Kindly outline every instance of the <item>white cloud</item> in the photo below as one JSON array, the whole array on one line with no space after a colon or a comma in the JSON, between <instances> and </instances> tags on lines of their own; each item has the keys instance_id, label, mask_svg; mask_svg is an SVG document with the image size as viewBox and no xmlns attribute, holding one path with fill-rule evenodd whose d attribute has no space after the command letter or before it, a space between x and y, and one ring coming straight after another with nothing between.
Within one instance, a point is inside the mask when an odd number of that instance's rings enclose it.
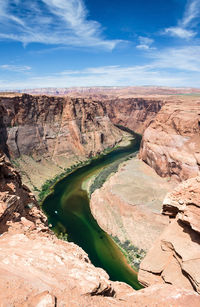
<instances>
[{"instance_id":1,"label":"white cloud","mask_svg":"<svg viewBox=\"0 0 200 307\"><path fill-rule=\"evenodd\" d=\"M165 29L165 33L170 35L172 36L176 36L180 38L187 39L189 39L195 36L196 34L196 32L179 27L170 27Z\"/></svg>"},{"instance_id":2,"label":"white cloud","mask_svg":"<svg viewBox=\"0 0 200 307\"><path fill-rule=\"evenodd\" d=\"M103 32L101 24L96 21L90 20L88 18L88 13L84 4L83 0L37 0L33 2L32 0L8 0L0 2L0 24L1 28L0 33L0 39L8 39L22 42L23 44L27 44L33 42L48 44L58 44L75 46L94 47L99 47L112 50L121 40L108 40L103 37Z\"/></svg>"},{"instance_id":3,"label":"white cloud","mask_svg":"<svg viewBox=\"0 0 200 307\"><path fill-rule=\"evenodd\" d=\"M147 50L152 49L156 49L151 47L154 42L154 40L152 39L147 37L139 36L139 45L136 46L136 48L141 49Z\"/></svg>"},{"instance_id":4,"label":"white cloud","mask_svg":"<svg viewBox=\"0 0 200 307\"><path fill-rule=\"evenodd\" d=\"M0 85L0 89L18 89L44 87L51 87L96 86L120 86L153 85L157 86L200 87L200 46L191 46L189 47L183 47L178 49L172 48L161 50L163 51L153 50L147 54L149 61L148 65L121 66L117 65L113 66L109 66L91 67L79 70L66 70L48 75L38 76L27 75L25 79L16 79L12 83L7 80L1 80Z\"/></svg>"},{"instance_id":5,"label":"white cloud","mask_svg":"<svg viewBox=\"0 0 200 307\"><path fill-rule=\"evenodd\" d=\"M29 66L23 66L13 65L3 64L5 65L0 65L0 69L9 71L18 72L26 72L31 70L31 67Z\"/></svg>"},{"instance_id":6,"label":"white cloud","mask_svg":"<svg viewBox=\"0 0 200 307\"><path fill-rule=\"evenodd\" d=\"M195 19L199 17L200 13L200 1L198 0L189 0L184 14L183 21L182 19L181 24L185 27L186 27L192 23Z\"/></svg>"},{"instance_id":7,"label":"white cloud","mask_svg":"<svg viewBox=\"0 0 200 307\"><path fill-rule=\"evenodd\" d=\"M196 72L200 74L200 46L198 45L192 45L192 46L176 48L168 48L161 51L158 51L152 54L151 53L151 57L155 60L151 64L156 68L163 69L171 69L188 72ZM200 75L199 78L200 80Z\"/></svg>"},{"instance_id":8,"label":"white cloud","mask_svg":"<svg viewBox=\"0 0 200 307\"><path fill-rule=\"evenodd\" d=\"M195 27L199 21L197 20L200 15L200 0L188 0L188 4L187 5L182 19L179 21L177 26L166 28L163 33L170 35L171 36L178 37L182 39L190 39L196 36L197 32L192 29Z\"/></svg>"}]
</instances>

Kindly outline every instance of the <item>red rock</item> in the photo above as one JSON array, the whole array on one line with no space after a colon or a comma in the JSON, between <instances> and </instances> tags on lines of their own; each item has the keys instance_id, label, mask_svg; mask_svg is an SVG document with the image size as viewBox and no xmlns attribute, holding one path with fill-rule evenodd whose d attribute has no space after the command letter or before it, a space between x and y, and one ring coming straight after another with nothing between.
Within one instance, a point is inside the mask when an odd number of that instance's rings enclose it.
<instances>
[{"instance_id":1,"label":"red rock","mask_svg":"<svg viewBox=\"0 0 200 307\"><path fill-rule=\"evenodd\" d=\"M159 175L166 178L168 176L180 181L185 180L189 178L198 176L200 174L199 167L199 157L200 135L200 125L199 100L194 98L179 99L174 97L171 101L168 99L155 118L144 132L140 154L141 159L154 168Z\"/></svg>"},{"instance_id":2,"label":"red rock","mask_svg":"<svg viewBox=\"0 0 200 307\"><path fill-rule=\"evenodd\" d=\"M141 264L139 274L139 280L146 286L152 285L156 283L169 283L177 287L181 287L187 289L194 289L200 294L200 242L199 227L200 205L200 182L199 177L188 180L179 185L174 191L167 195L163 205L163 214L168 215L173 219L147 254Z\"/></svg>"}]
</instances>

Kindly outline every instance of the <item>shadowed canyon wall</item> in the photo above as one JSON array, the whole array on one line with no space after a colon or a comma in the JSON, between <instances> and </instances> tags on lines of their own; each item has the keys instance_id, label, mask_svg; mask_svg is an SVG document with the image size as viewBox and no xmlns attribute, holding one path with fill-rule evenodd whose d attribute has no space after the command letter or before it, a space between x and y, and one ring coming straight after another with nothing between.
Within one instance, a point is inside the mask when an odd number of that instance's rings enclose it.
<instances>
[{"instance_id":1,"label":"shadowed canyon wall","mask_svg":"<svg viewBox=\"0 0 200 307\"><path fill-rule=\"evenodd\" d=\"M109 117L114 124L120 125L128 128L138 133L142 134L146 128L160 110L164 103L164 101L160 99L154 99L146 97L147 98L121 98L106 100L104 101Z\"/></svg>"}]
</instances>

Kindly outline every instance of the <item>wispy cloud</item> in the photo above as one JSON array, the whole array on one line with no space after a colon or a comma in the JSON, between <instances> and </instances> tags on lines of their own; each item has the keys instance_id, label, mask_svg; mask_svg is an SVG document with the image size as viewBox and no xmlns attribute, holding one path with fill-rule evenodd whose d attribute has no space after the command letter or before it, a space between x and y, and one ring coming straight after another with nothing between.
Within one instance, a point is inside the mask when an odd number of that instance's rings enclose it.
<instances>
[{"instance_id":1,"label":"wispy cloud","mask_svg":"<svg viewBox=\"0 0 200 307\"><path fill-rule=\"evenodd\" d=\"M191 47L174 48L170 48L160 51L156 49L149 53L147 53L148 64L146 65L118 66L120 65L109 66L91 67L78 70L64 70L60 72L47 75L38 76L29 75L24 79L16 79L12 82L5 80L0 80L0 89L18 89L44 87L61 87L84 86L118 86L151 85L189 87L200 87L200 46L189 46Z\"/></svg>"},{"instance_id":2,"label":"wispy cloud","mask_svg":"<svg viewBox=\"0 0 200 307\"><path fill-rule=\"evenodd\" d=\"M5 65L0 65L0 69L3 70L5 70L15 72L26 72L31 70L31 67L29 66L23 66L13 65L3 64Z\"/></svg>"},{"instance_id":3,"label":"wispy cloud","mask_svg":"<svg viewBox=\"0 0 200 307\"><path fill-rule=\"evenodd\" d=\"M177 26L166 28L164 32L166 34L184 39L190 39L196 36L197 32L194 29L199 22L200 12L200 0L188 0L184 14L182 19L178 21L178 22Z\"/></svg>"},{"instance_id":4,"label":"wispy cloud","mask_svg":"<svg viewBox=\"0 0 200 307\"><path fill-rule=\"evenodd\" d=\"M195 72L199 73L199 75L198 79L200 79L200 56L199 58L200 50L200 45L190 45L192 46L188 46L176 48L168 48L164 49L161 51L156 51L155 53L151 54L151 58L153 58L154 59L153 64L155 68L166 69L170 69L175 70L175 75L177 70L184 72ZM200 84L200 83L199 80L196 81ZM195 82L194 77L193 80Z\"/></svg>"},{"instance_id":5,"label":"wispy cloud","mask_svg":"<svg viewBox=\"0 0 200 307\"><path fill-rule=\"evenodd\" d=\"M83 1L84 0L25 0L10 0L4 1L0 0L0 24L1 28L0 33L0 40L6 40L4 39L19 41L25 44L34 42L48 44L56 44L87 47L99 47L112 50L121 40L109 40L105 38L104 39L102 25L96 21L88 19L88 13Z\"/></svg>"},{"instance_id":6,"label":"wispy cloud","mask_svg":"<svg viewBox=\"0 0 200 307\"><path fill-rule=\"evenodd\" d=\"M196 32L192 30L188 30L178 26L177 27L173 27L167 28L165 30L165 34L169 34L170 36L174 36L184 39L188 39L193 38L196 34Z\"/></svg>"},{"instance_id":7,"label":"wispy cloud","mask_svg":"<svg viewBox=\"0 0 200 307\"><path fill-rule=\"evenodd\" d=\"M139 36L139 43L136 47L137 49L141 49L145 50L154 49L152 46L152 45L154 42L154 40L150 38L141 36Z\"/></svg>"}]
</instances>

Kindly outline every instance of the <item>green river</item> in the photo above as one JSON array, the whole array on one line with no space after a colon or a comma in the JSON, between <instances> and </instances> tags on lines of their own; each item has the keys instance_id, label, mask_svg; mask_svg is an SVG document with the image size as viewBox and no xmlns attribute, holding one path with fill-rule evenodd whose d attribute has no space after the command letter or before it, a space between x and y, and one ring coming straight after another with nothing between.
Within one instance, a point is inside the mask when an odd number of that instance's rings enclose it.
<instances>
[{"instance_id":1,"label":"green river","mask_svg":"<svg viewBox=\"0 0 200 307\"><path fill-rule=\"evenodd\" d=\"M57 182L52 189L52 193L47 196L43 202L42 207L48 218L49 223L57 234L62 233L67 233L68 237L68 241L73 242L83 248L88 255L92 263L97 267L103 268L109 275L111 280L125 282L132 286L135 290L142 288L137 279L137 273L128 263L120 249L108 234L101 229L96 221L93 217L90 210L90 201L87 191L82 188L84 182L93 175L97 174L102 170L119 160L126 157L138 151L140 143L140 136L135 135L130 144L124 147L118 147L106 155L102 155L92 160L89 164L79 168L69 174L63 179Z\"/></svg>"}]
</instances>

